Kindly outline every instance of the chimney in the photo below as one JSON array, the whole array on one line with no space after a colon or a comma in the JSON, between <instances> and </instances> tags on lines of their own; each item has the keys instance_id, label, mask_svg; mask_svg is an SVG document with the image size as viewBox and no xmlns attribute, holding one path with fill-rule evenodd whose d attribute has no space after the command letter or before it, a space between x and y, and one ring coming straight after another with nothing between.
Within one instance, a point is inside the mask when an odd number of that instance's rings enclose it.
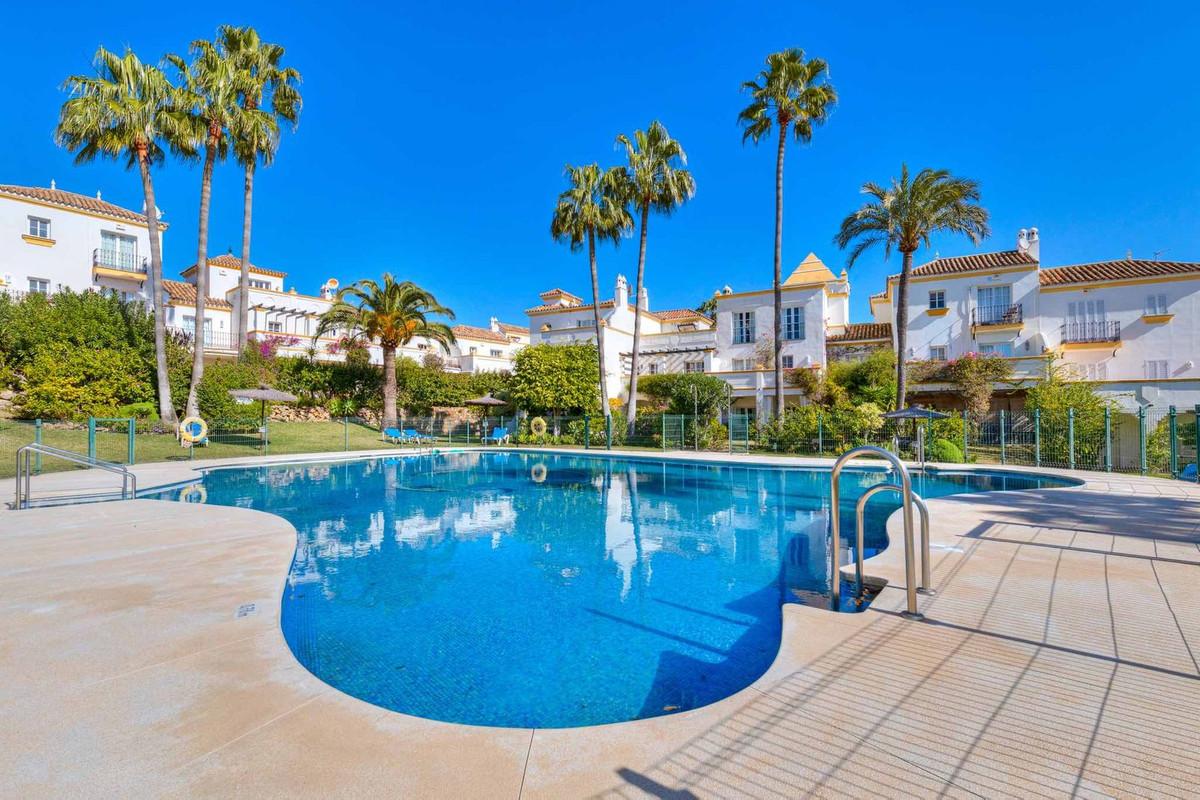
<instances>
[{"instance_id":1,"label":"chimney","mask_svg":"<svg viewBox=\"0 0 1200 800\"><path fill-rule=\"evenodd\" d=\"M1022 228L1019 232L1017 239L1017 249L1019 253L1026 256L1035 262L1040 262L1040 242L1038 230L1035 226L1029 229Z\"/></svg>"},{"instance_id":2,"label":"chimney","mask_svg":"<svg viewBox=\"0 0 1200 800\"><path fill-rule=\"evenodd\" d=\"M648 294L646 287L644 285L640 290L638 297L638 307L645 311L649 311Z\"/></svg>"},{"instance_id":3,"label":"chimney","mask_svg":"<svg viewBox=\"0 0 1200 800\"><path fill-rule=\"evenodd\" d=\"M614 300L617 308L622 308L628 304L629 296L629 287L625 278L622 274L618 274L616 281Z\"/></svg>"},{"instance_id":4,"label":"chimney","mask_svg":"<svg viewBox=\"0 0 1200 800\"><path fill-rule=\"evenodd\" d=\"M56 182L53 178L50 183L50 189L55 191L56 187Z\"/></svg>"},{"instance_id":5,"label":"chimney","mask_svg":"<svg viewBox=\"0 0 1200 800\"><path fill-rule=\"evenodd\" d=\"M497 317L491 316L489 322L489 328L492 332L496 333L500 333L499 323Z\"/></svg>"},{"instance_id":6,"label":"chimney","mask_svg":"<svg viewBox=\"0 0 1200 800\"><path fill-rule=\"evenodd\" d=\"M101 191L99 190L97 190L96 194L96 198L97 200L101 200Z\"/></svg>"}]
</instances>

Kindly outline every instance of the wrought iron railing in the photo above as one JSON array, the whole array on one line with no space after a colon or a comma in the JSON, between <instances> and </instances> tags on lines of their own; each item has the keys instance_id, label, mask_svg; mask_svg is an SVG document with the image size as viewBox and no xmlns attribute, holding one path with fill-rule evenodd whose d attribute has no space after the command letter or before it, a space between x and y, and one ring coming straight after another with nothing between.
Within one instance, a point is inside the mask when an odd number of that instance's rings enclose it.
<instances>
[{"instance_id":1,"label":"wrought iron railing","mask_svg":"<svg viewBox=\"0 0 1200 800\"><path fill-rule=\"evenodd\" d=\"M235 351L237 346L235 338L230 331L215 331L205 330L202 336L204 347L212 350ZM184 327L168 327L169 331L185 340L190 345L196 340L196 334L193 329Z\"/></svg>"},{"instance_id":2,"label":"wrought iron railing","mask_svg":"<svg viewBox=\"0 0 1200 800\"><path fill-rule=\"evenodd\" d=\"M982 306L974 308L971 315L971 323L973 327L999 325L1020 324L1023 320L1022 304L1017 304Z\"/></svg>"},{"instance_id":3,"label":"wrought iron railing","mask_svg":"<svg viewBox=\"0 0 1200 800\"><path fill-rule=\"evenodd\" d=\"M1115 342L1121 341L1120 323L1116 321L1090 321L1088 322L1066 322L1061 327L1061 342L1066 343Z\"/></svg>"},{"instance_id":4,"label":"wrought iron railing","mask_svg":"<svg viewBox=\"0 0 1200 800\"><path fill-rule=\"evenodd\" d=\"M93 251L93 265L110 269L143 274L147 272L147 260L138 256L134 253L124 252L102 248L98 248Z\"/></svg>"}]
</instances>

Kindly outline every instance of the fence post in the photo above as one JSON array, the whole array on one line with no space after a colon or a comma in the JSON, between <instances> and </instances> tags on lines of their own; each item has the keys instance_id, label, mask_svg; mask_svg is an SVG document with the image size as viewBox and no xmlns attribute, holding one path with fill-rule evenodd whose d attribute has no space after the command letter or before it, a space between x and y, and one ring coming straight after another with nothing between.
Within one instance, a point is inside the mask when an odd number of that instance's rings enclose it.
<instances>
[{"instance_id":1,"label":"fence post","mask_svg":"<svg viewBox=\"0 0 1200 800\"><path fill-rule=\"evenodd\" d=\"M662 434L661 438L662 448L665 452L666 446L666 420L667 416L664 412L661 417L662 426Z\"/></svg>"},{"instance_id":2,"label":"fence post","mask_svg":"<svg viewBox=\"0 0 1200 800\"><path fill-rule=\"evenodd\" d=\"M1194 409L1194 417L1195 453L1195 463L1197 466L1197 483L1200 483L1200 404L1197 404Z\"/></svg>"},{"instance_id":3,"label":"fence post","mask_svg":"<svg viewBox=\"0 0 1200 800\"><path fill-rule=\"evenodd\" d=\"M823 455L823 413L818 411L818 455Z\"/></svg>"},{"instance_id":4,"label":"fence post","mask_svg":"<svg viewBox=\"0 0 1200 800\"><path fill-rule=\"evenodd\" d=\"M1177 478L1179 473L1178 464L1177 412L1175 405L1169 406L1169 434L1170 456L1170 472L1173 478Z\"/></svg>"},{"instance_id":5,"label":"fence post","mask_svg":"<svg viewBox=\"0 0 1200 800\"><path fill-rule=\"evenodd\" d=\"M1041 442L1040 419L1040 408L1034 410L1034 428L1035 450L1035 466L1041 467Z\"/></svg>"},{"instance_id":6,"label":"fence post","mask_svg":"<svg viewBox=\"0 0 1200 800\"><path fill-rule=\"evenodd\" d=\"M348 417L344 416L343 417L344 446L344 451L348 451Z\"/></svg>"},{"instance_id":7,"label":"fence post","mask_svg":"<svg viewBox=\"0 0 1200 800\"><path fill-rule=\"evenodd\" d=\"M264 455L269 454L269 443L270 439L269 430L269 418L265 418L263 422Z\"/></svg>"},{"instance_id":8,"label":"fence post","mask_svg":"<svg viewBox=\"0 0 1200 800\"><path fill-rule=\"evenodd\" d=\"M590 415L584 415L584 449L590 449Z\"/></svg>"},{"instance_id":9,"label":"fence post","mask_svg":"<svg viewBox=\"0 0 1200 800\"><path fill-rule=\"evenodd\" d=\"M1104 451L1104 468L1106 472L1112 472L1111 408L1105 405L1104 412L1104 428L1105 432Z\"/></svg>"},{"instance_id":10,"label":"fence post","mask_svg":"<svg viewBox=\"0 0 1200 800\"><path fill-rule=\"evenodd\" d=\"M969 444L968 427L969 423L968 418L968 414L965 408L964 409L961 416L962 422L962 448L964 463L969 463L968 448Z\"/></svg>"},{"instance_id":11,"label":"fence post","mask_svg":"<svg viewBox=\"0 0 1200 800\"><path fill-rule=\"evenodd\" d=\"M95 460L96 456L96 424L94 416L89 416L88 421L88 432L87 453L90 460Z\"/></svg>"},{"instance_id":12,"label":"fence post","mask_svg":"<svg viewBox=\"0 0 1200 800\"><path fill-rule=\"evenodd\" d=\"M1146 439L1146 407L1140 405L1138 412L1139 436L1139 463L1140 473L1144 475L1148 474Z\"/></svg>"},{"instance_id":13,"label":"fence post","mask_svg":"<svg viewBox=\"0 0 1200 800\"><path fill-rule=\"evenodd\" d=\"M42 432L43 424L41 418L37 418L34 423L35 443L42 444ZM40 474L42 469L41 452L35 453L35 474Z\"/></svg>"},{"instance_id":14,"label":"fence post","mask_svg":"<svg viewBox=\"0 0 1200 800\"><path fill-rule=\"evenodd\" d=\"M136 418L130 418L128 421L128 444L127 463L132 466L135 462L135 444Z\"/></svg>"},{"instance_id":15,"label":"fence post","mask_svg":"<svg viewBox=\"0 0 1200 800\"><path fill-rule=\"evenodd\" d=\"M605 416L606 432L606 450L612 450L612 418L610 413Z\"/></svg>"},{"instance_id":16,"label":"fence post","mask_svg":"<svg viewBox=\"0 0 1200 800\"><path fill-rule=\"evenodd\" d=\"M1000 461L1002 465L1006 464L1006 434L1005 430L1006 416L1004 409L999 409L999 433L1000 455Z\"/></svg>"},{"instance_id":17,"label":"fence post","mask_svg":"<svg viewBox=\"0 0 1200 800\"><path fill-rule=\"evenodd\" d=\"M1075 412L1073 407L1068 409L1068 443L1069 469L1075 470Z\"/></svg>"}]
</instances>

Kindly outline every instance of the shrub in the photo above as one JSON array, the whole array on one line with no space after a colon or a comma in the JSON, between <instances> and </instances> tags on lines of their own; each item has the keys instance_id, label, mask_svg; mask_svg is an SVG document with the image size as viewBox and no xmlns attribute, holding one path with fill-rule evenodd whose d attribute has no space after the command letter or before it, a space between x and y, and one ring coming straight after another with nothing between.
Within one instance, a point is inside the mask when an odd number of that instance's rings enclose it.
<instances>
[{"instance_id":1,"label":"shrub","mask_svg":"<svg viewBox=\"0 0 1200 800\"><path fill-rule=\"evenodd\" d=\"M121 406L129 403L150 401L154 393L142 373L144 364L139 354L131 348L84 348L65 342L40 344L25 370L24 391L18 400L22 411L26 416L67 419L91 416L113 416Z\"/></svg>"},{"instance_id":2,"label":"shrub","mask_svg":"<svg viewBox=\"0 0 1200 800\"><path fill-rule=\"evenodd\" d=\"M696 373L673 373L641 376L638 383L639 393L656 401L667 413L688 415L697 414L703 417L714 417L727 402L729 389L725 381L715 376Z\"/></svg>"},{"instance_id":3,"label":"shrub","mask_svg":"<svg viewBox=\"0 0 1200 800\"><path fill-rule=\"evenodd\" d=\"M260 384L261 372L256 363L243 361L218 361L207 366L201 384L196 388L200 415L210 422L219 421L223 423L251 423L258 420L260 415L260 403L240 404L229 394L229 390L255 388Z\"/></svg>"},{"instance_id":4,"label":"shrub","mask_svg":"<svg viewBox=\"0 0 1200 800\"><path fill-rule=\"evenodd\" d=\"M137 402L124 405L119 408L114 416L118 418L134 418L140 420L150 420L157 419L158 415L157 405L151 401Z\"/></svg>"},{"instance_id":5,"label":"shrub","mask_svg":"<svg viewBox=\"0 0 1200 800\"><path fill-rule=\"evenodd\" d=\"M964 459L963 454L959 446L953 442L945 439L936 439L930 447L926 456L928 460L936 462L949 463L963 463Z\"/></svg>"},{"instance_id":6,"label":"shrub","mask_svg":"<svg viewBox=\"0 0 1200 800\"><path fill-rule=\"evenodd\" d=\"M599 407L599 390L598 351L593 344L576 344L568 345L540 344L523 347L515 356L510 392L511 398L518 407L532 411L548 411L582 413L594 413Z\"/></svg>"}]
</instances>

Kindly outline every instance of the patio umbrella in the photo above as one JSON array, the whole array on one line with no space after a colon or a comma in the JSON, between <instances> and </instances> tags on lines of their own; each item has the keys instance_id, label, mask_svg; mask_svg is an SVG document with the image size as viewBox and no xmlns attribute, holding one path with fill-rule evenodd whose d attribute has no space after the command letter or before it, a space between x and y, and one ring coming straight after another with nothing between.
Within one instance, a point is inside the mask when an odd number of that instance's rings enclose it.
<instances>
[{"instance_id":1,"label":"patio umbrella","mask_svg":"<svg viewBox=\"0 0 1200 800\"><path fill-rule=\"evenodd\" d=\"M509 405L507 402L496 398L489 392L483 396L464 401L465 405L477 406L483 409L482 413L481 426L486 420L486 416L489 410L495 408Z\"/></svg>"},{"instance_id":2,"label":"patio umbrella","mask_svg":"<svg viewBox=\"0 0 1200 800\"><path fill-rule=\"evenodd\" d=\"M949 415L944 413L923 407L919 405L914 405L898 410L885 413L882 416L886 419L914 419L931 420L948 418Z\"/></svg>"},{"instance_id":3,"label":"patio umbrella","mask_svg":"<svg viewBox=\"0 0 1200 800\"><path fill-rule=\"evenodd\" d=\"M273 388L266 385L260 384L259 388L229 390L229 394L236 399L252 401L259 400L261 404L261 424L265 426L265 402L294 402L298 400L297 396Z\"/></svg>"}]
</instances>

